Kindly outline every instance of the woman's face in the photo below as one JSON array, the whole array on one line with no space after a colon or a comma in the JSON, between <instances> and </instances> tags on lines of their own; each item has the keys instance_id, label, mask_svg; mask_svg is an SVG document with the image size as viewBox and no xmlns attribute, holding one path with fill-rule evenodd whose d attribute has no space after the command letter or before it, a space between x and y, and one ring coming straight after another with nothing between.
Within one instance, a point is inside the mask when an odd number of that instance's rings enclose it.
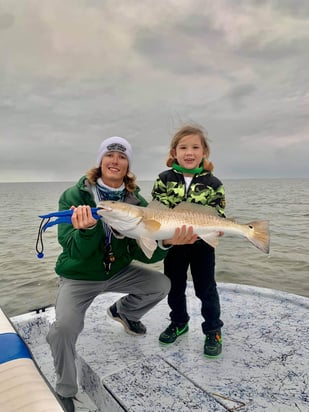
<instances>
[{"instance_id":1,"label":"woman's face","mask_svg":"<svg viewBox=\"0 0 309 412\"><path fill-rule=\"evenodd\" d=\"M116 188L121 186L128 171L129 162L125 154L120 152L114 151L112 152L107 152L103 157L101 163L101 171L102 177L101 175L102 181L107 185Z\"/></svg>"},{"instance_id":2,"label":"woman's face","mask_svg":"<svg viewBox=\"0 0 309 412\"><path fill-rule=\"evenodd\" d=\"M174 157L176 158L179 165L187 169L191 169L198 168L202 160L206 155L201 140L200 136L195 134L191 134L182 138L177 145L174 153Z\"/></svg>"}]
</instances>

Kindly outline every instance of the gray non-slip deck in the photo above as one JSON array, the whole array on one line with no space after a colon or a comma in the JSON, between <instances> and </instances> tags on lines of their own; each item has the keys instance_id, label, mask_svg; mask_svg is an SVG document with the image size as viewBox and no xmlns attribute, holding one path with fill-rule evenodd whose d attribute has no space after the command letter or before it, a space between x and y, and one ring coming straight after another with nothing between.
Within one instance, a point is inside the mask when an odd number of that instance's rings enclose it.
<instances>
[{"instance_id":1,"label":"gray non-slip deck","mask_svg":"<svg viewBox=\"0 0 309 412\"><path fill-rule=\"evenodd\" d=\"M273 290L230 284L218 284L221 301L223 326L223 355L217 359L208 359L203 356L204 337L201 330L200 301L195 297L192 283L188 282L187 297L190 316L189 333L182 336L172 345L163 346L158 343L158 335L169 323L169 309L165 299L142 319L147 327L147 334L141 338L126 334L122 326L107 316L106 309L122 295L106 294L98 296L87 312L85 327L78 341L78 366L81 386L97 406L98 411L110 412L129 411L135 412L186 411L255 411L309 412L309 299ZM40 315L25 314L12 319L32 351L37 362L52 386L56 382L49 348L45 341L47 330L54 316L53 308Z\"/></svg>"}]
</instances>

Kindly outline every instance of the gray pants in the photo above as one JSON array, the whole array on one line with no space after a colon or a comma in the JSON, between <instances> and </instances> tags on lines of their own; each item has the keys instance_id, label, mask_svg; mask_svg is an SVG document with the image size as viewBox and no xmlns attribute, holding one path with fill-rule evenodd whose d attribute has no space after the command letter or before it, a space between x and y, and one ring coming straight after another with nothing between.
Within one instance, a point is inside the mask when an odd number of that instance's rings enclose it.
<instances>
[{"instance_id":1,"label":"gray pants","mask_svg":"<svg viewBox=\"0 0 309 412\"><path fill-rule=\"evenodd\" d=\"M51 326L46 339L51 348L57 377L56 392L65 397L74 396L78 390L75 360L76 356L76 341L84 326L84 320L86 311L97 295L103 292L110 292L129 293L117 301L117 311L132 321L137 321L167 295L170 289L170 281L163 273L136 265L130 265L109 280L103 281L86 281L67 279L61 277L56 302L56 320Z\"/></svg>"}]
</instances>

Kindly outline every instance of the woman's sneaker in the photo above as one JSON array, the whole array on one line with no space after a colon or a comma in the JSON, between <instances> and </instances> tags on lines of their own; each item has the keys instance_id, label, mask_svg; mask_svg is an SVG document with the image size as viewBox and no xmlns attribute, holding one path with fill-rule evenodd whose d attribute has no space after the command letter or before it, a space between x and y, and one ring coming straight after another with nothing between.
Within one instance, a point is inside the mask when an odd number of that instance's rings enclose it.
<instances>
[{"instance_id":1,"label":"woman's sneaker","mask_svg":"<svg viewBox=\"0 0 309 412\"><path fill-rule=\"evenodd\" d=\"M171 322L171 324L163 331L159 337L159 341L164 344L169 344L174 342L178 337L187 332L188 332L189 328L189 327L188 323L178 324Z\"/></svg>"},{"instance_id":2,"label":"woman's sneaker","mask_svg":"<svg viewBox=\"0 0 309 412\"><path fill-rule=\"evenodd\" d=\"M121 323L124 327L126 332L132 335L142 335L146 334L146 328L141 321L132 321L128 319L123 315L121 316L117 311L116 303L115 303L110 307L108 308L107 313L111 318Z\"/></svg>"},{"instance_id":3,"label":"woman's sneaker","mask_svg":"<svg viewBox=\"0 0 309 412\"><path fill-rule=\"evenodd\" d=\"M216 357L220 355L222 351L222 342L221 331L220 329L218 330L210 331L205 334L204 353L205 357Z\"/></svg>"}]
</instances>

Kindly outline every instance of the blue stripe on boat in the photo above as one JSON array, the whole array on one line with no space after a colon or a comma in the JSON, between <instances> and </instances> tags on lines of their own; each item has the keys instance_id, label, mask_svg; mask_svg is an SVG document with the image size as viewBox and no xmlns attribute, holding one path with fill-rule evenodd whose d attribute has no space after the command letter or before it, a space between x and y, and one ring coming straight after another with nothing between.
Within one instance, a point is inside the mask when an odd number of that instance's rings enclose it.
<instances>
[{"instance_id":1,"label":"blue stripe on boat","mask_svg":"<svg viewBox=\"0 0 309 412\"><path fill-rule=\"evenodd\" d=\"M28 358L32 359L31 353L29 351L26 345L20 337L20 336L15 333L4 333L0 335L0 364L21 358Z\"/></svg>"}]
</instances>

